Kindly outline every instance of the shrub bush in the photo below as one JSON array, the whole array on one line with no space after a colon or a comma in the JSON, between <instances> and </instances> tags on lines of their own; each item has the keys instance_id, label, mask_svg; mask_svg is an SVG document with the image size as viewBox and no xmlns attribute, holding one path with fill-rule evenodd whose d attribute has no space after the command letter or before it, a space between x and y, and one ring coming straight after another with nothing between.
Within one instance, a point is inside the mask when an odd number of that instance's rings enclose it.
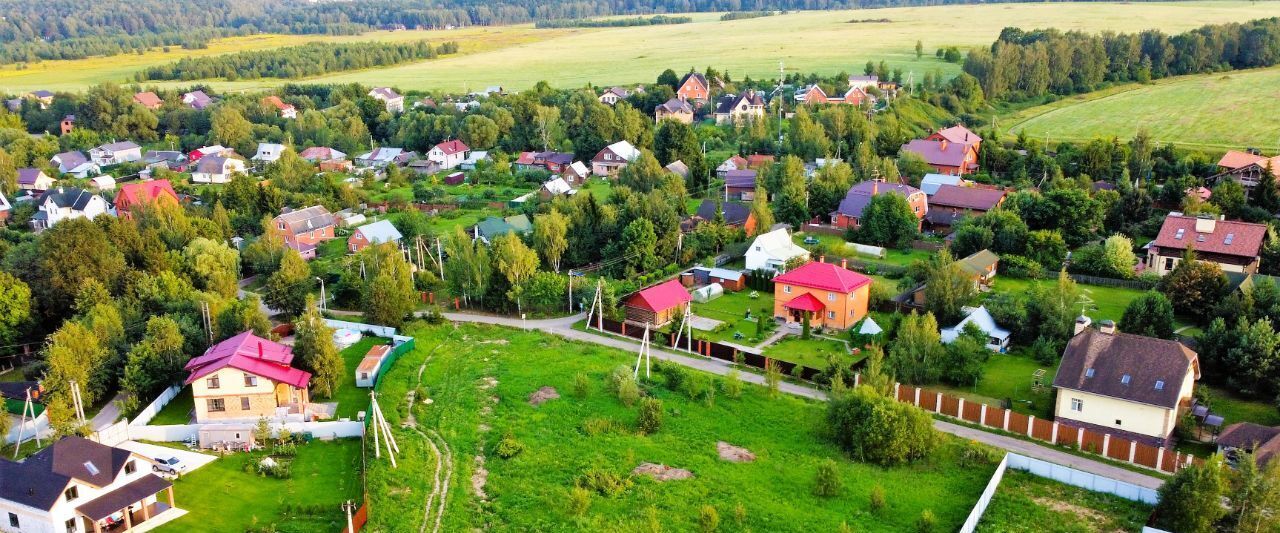
<instances>
[{"instance_id":1,"label":"shrub bush","mask_svg":"<svg viewBox=\"0 0 1280 533\"><path fill-rule=\"evenodd\" d=\"M573 516L584 516L590 506L591 492L584 488L575 486L571 488L568 500L568 511Z\"/></svg>"},{"instance_id":2,"label":"shrub bush","mask_svg":"<svg viewBox=\"0 0 1280 533\"><path fill-rule=\"evenodd\" d=\"M574 396L580 399L584 399L588 397L590 389L590 383L588 377L583 373L577 373L574 378L573 389Z\"/></svg>"},{"instance_id":3,"label":"shrub bush","mask_svg":"<svg viewBox=\"0 0 1280 533\"><path fill-rule=\"evenodd\" d=\"M666 387L672 391L681 391L687 374L684 368L679 364L666 361L659 361L656 365L656 370L660 373L665 376Z\"/></svg>"},{"instance_id":4,"label":"shrub bush","mask_svg":"<svg viewBox=\"0 0 1280 533\"><path fill-rule=\"evenodd\" d=\"M819 464L815 478L814 494L821 497L827 498L838 496L843 489L843 485L839 475L838 464L833 460L829 459Z\"/></svg>"},{"instance_id":5,"label":"shrub bush","mask_svg":"<svg viewBox=\"0 0 1280 533\"><path fill-rule=\"evenodd\" d=\"M743 384L739 376L739 372L735 369L730 371L722 381L722 385L723 391L727 397L734 399L739 398L742 392Z\"/></svg>"},{"instance_id":6,"label":"shrub bush","mask_svg":"<svg viewBox=\"0 0 1280 533\"><path fill-rule=\"evenodd\" d=\"M878 513L884 509L886 504L885 496L883 487L877 484L872 487L869 499L869 505L872 513Z\"/></svg>"},{"instance_id":7,"label":"shrub bush","mask_svg":"<svg viewBox=\"0 0 1280 533\"><path fill-rule=\"evenodd\" d=\"M859 387L851 392L831 399L828 403L827 421L836 442L857 459L886 466L906 464L928 456L936 446L939 440L930 415L915 407L880 395L866 387Z\"/></svg>"},{"instance_id":8,"label":"shrub bush","mask_svg":"<svg viewBox=\"0 0 1280 533\"><path fill-rule=\"evenodd\" d=\"M613 472L597 467L592 467L582 474L577 481L577 486L582 488L591 490L605 496L611 497L619 495L629 489L632 484L630 477L623 477Z\"/></svg>"},{"instance_id":9,"label":"shrub bush","mask_svg":"<svg viewBox=\"0 0 1280 533\"><path fill-rule=\"evenodd\" d=\"M618 398L625 406L630 407L639 399L641 395L639 385L635 379L628 375L619 385L617 393Z\"/></svg>"},{"instance_id":10,"label":"shrub bush","mask_svg":"<svg viewBox=\"0 0 1280 533\"><path fill-rule=\"evenodd\" d=\"M925 509L915 523L915 528L918 533L932 533L937 531L937 519L930 509Z\"/></svg>"},{"instance_id":11,"label":"shrub bush","mask_svg":"<svg viewBox=\"0 0 1280 533\"><path fill-rule=\"evenodd\" d=\"M662 401L652 398L644 398L640 401L639 408L639 412L637 420L637 427L640 432L646 434L652 434L657 432L661 429L663 416Z\"/></svg>"},{"instance_id":12,"label":"shrub bush","mask_svg":"<svg viewBox=\"0 0 1280 533\"><path fill-rule=\"evenodd\" d=\"M625 381L634 380L632 368L625 365L617 365L610 373L607 377L606 384L606 389L611 393L617 393L621 384Z\"/></svg>"},{"instance_id":13,"label":"shrub bush","mask_svg":"<svg viewBox=\"0 0 1280 533\"><path fill-rule=\"evenodd\" d=\"M707 504L700 507L698 523L700 530L705 533L715 532L718 529L720 521L717 510L711 505Z\"/></svg>"},{"instance_id":14,"label":"shrub bush","mask_svg":"<svg viewBox=\"0 0 1280 533\"><path fill-rule=\"evenodd\" d=\"M1000 257L999 267L1000 275L1014 278L1035 279L1040 279L1044 277L1044 267L1037 262L1025 257L1016 255L1005 255Z\"/></svg>"},{"instance_id":15,"label":"shrub bush","mask_svg":"<svg viewBox=\"0 0 1280 533\"><path fill-rule=\"evenodd\" d=\"M583 432L589 436L595 436L603 434L617 432L619 428L618 423L611 419L597 416L587 418L583 423L582 428Z\"/></svg>"},{"instance_id":16,"label":"shrub bush","mask_svg":"<svg viewBox=\"0 0 1280 533\"><path fill-rule=\"evenodd\" d=\"M508 430L498 442L495 452L498 456L504 459L509 459L521 453L525 448L523 444L516 439L512 433Z\"/></svg>"}]
</instances>

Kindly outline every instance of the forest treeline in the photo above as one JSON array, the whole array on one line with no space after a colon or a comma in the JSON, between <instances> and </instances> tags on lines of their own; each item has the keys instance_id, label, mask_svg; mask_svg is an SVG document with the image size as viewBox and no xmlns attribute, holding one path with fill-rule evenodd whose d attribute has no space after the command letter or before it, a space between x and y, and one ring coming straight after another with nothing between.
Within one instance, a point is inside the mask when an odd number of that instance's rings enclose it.
<instances>
[{"instance_id":1,"label":"forest treeline","mask_svg":"<svg viewBox=\"0 0 1280 533\"><path fill-rule=\"evenodd\" d=\"M975 3L975 0L523 0L358 0L339 2L313 2L302 0L97 0L88 3L82 0L0 0L0 64L118 55L165 46L202 48L213 38L261 33L350 35L377 28L439 28L449 26L494 25L556 20L576 20L615 15L644 15L695 12L838 9Z\"/></svg>"},{"instance_id":2,"label":"forest treeline","mask_svg":"<svg viewBox=\"0 0 1280 533\"><path fill-rule=\"evenodd\" d=\"M1170 76L1224 71L1271 66L1280 63L1280 18L1269 18L1240 23L1210 25L1172 36L1152 29L1135 34L1113 33L1089 34L1077 31L1063 32L1054 29L1025 31L1017 28L1005 28L992 47L970 51L963 70L978 79L986 98L993 100L1021 100L1050 95L1068 95L1096 90L1106 83L1143 82Z\"/></svg>"},{"instance_id":3,"label":"forest treeline","mask_svg":"<svg viewBox=\"0 0 1280 533\"><path fill-rule=\"evenodd\" d=\"M185 58L169 64L147 68L135 74L135 81L178 80L189 80L224 78L229 80L267 78L295 79L337 72L392 65L456 53L459 45L452 41L433 46L426 41L403 43L368 42L352 43L309 43L305 45L216 56Z\"/></svg>"},{"instance_id":4,"label":"forest treeline","mask_svg":"<svg viewBox=\"0 0 1280 533\"><path fill-rule=\"evenodd\" d=\"M598 28L644 26L676 24L682 24L692 22L692 18L685 16L676 16L656 15L651 17L639 17L615 19L571 19L541 20L535 23L535 27L540 29L561 28Z\"/></svg>"}]
</instances>

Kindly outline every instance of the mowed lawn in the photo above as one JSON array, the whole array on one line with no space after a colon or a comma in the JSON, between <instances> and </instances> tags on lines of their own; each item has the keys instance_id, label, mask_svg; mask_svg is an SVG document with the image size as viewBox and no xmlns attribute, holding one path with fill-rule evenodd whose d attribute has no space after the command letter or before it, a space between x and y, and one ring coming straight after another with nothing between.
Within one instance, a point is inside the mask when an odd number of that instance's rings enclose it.
<instances>
[{"instance_id":1,"label":"mowed lawn","mask_svg":"<svg viewBox=\"0 0 1280 533\"><path fill-rule=\"evenodd\" d=\"M771 320L775 301L771 293L747 288L738 292L727 291L720 297L705 303L693 302L692 312L696 316L712 319L731 324L728 328L721 331L710 331L694 330L694 338L719 342L726 341L744 345L754 345L764 339L756 339L757 324L756 319L763 316L767 320ZM740 333L744 338L736 339L734 333ZM746 318L748 310L751 314L751 319ZM756 293L756 298L751 297L752 292Z\"/></svg>"},{"instance_id":2,"label":"mowed lawn","mask_svg":"<svg viewBox=\"0 0 1280 533\"><path fill-rule=\"evenodd\" d=\"M1263 69L1187 76L1162 80L1146 85L1128 85L1099 93L1072 97L1019 112L1008 119L1012 136L1024 130L1030 137L1055 141L1084 141L1099 137L1129 139L1144 127L1158 141L1207 150L1239 149L1250 146L1273 148L1280 137L1280 121L1243 119L1254 110L1271 106L1280 98L1280 68Z\"/></svg>"},{"instance_id":3,"label":"mowed lawn","mask_svg":"<svg viewBox=\"0 0 1280 533\"><path fill-rule=\"evenodd\" d=\"M330 74L307 81L398 86L402 89L462 91L493 85L521 91L543 80L561 88L653 81L664 69L684 70L714 66L734 79L776 77L780 61L788 71L827 74L859 72L867 61L885 61L919 78L926 72L939 70L948 75L958 73L961 67L935 59L934 51L943 46L988 47L1006 26L1099 32L1105 30L1135 32L1153 28L1175 33L1209 24L1275 16L1274 6L1266 2L1223 1L1163 3L1046 3L975 5L832 11L802 11L771 17L721 22L718 13L696 13L693 23L640 27L537 30L528 25L459 28L454 30L379 32L343 37L262 35L213 41L208 50L159 52L63 62L43 62L23 72L10 67L0 71L0 86L10 93L39 89L74 90L105 81L124 82L143 67L174 61L186 55L210 55L299 44L312 41L410 40L459 41L459 55L385 68ZM284 84L287 80L243 80L234 82L216 81L211 84L219 90L251 89ZM915 57L915 41L923 40L924 58ZM161 85L188 86L191 82L172 82ZM890 22L849 22L885 18Z\"/></svg>"},{"instance_id":4,"label":"mowed lawn","mask_svg":"<svg viewBox=\"0 0 1280 533\"><path fill-rule=\"evenodd\" d=\"M605 389L606 374L614 367L632 363L632 354L533 332L470 325L415 329L418 344L392 372L380 394L396 399L413 386L417 364L427 361L421 388L433 402L414 406L419 429L438 432L452 449L454 470L443 522L443 530L532 531L634 531L644 529L651 512L666 531L696 531L699 509L706 504L717 509L722 531L835 531L843 521L858 531L908 531L926 508L938 517L938 532L959 527L988 479L995 465L960 465L958 456L967 443L948 437L935 457L914 466L887 469L853 462L823 436L824 404L785 396L771 400L762 388L747 384L740 399L718 394L711 405L668 390L659 376L643 386L645 393L663 401L664 423L660 432L645 437L634 430L637 408L625 406ZM374 508L418 509L431 487L435 461L424 461L405 451L399 470L374 460L369 475ZM576 480L591 468L631 478L634 485L615 496L592 495L584 516L570 514L568 495ZM834 458L845 490L838 496L826 499L813 496L813 481L818 463ZM661 483L628 474L643 461L690 469L694 478ZM420 528L421 512L373 513L372 529L380 531L411 531ZM421 437L399 426L405 409L387 406L387 416L403 450L421 450ZM716 441L743 446L758 455L754 463L734 464L718 459ZM471 481L475 453L485 454L487 504L478 505ZM525 447L520 454L505 460L495 454L496 440L508 433ZM561 397L535 407L526 402L531 392L545 386L554 387ZM888 507L877 514L869 510L869 493L877 483L884 491ZM585 374L588 384L586 397L574 395L574 375ZM608 428L599 432L583 429L587 421Z\"/></svg>"},{"instance_id":5,"label":"mowed lawn","mask_svg":"<svg viewBox=\"0 0 1280 533\"><path fill-rule=\"evenodd\" d=\"M1094 492L1009 468L976 530L983 533L1075 533L1110 532L1139 532L1152 510L1152 506L1104 493Z\"/></svg>"},{"instance_id":6,"label":"mowed lawn","mask_svg":"<svg viewBox=\"0 0 1280 533\"><path fill-rule=\"evenodd\" d=\"M1051 364L1042 364L1029 357L1016 354L1003 354L993 353L983 367L983 374L977 384L966 386L930 386L926 389L943 391L964 398L968 401L976 401L999 407L1004 400L1009 400L1014 411L1048 419L1053 413L1052 382L1057 371L1058 361ZM1045 370L1041 381L1042 387L1037 393L1033 386L1035 373L1039 370Z\"/></svg>"},{"instance_id":7,"label":"mowed lawn","mask_svg":"<svg viewBox=\"0 0 1280 533\"><path fill-rule=\"evenodd\" d=\"M389 340L383 338L366 336L356 343L340 352L345 364L345 370L341 378L340 385L336 395L333 399L317 398L313 400L323 402L332 402L337 401L338 405L336 413L336 418L349 418L354 420L359 411L367 411L369 404L369 388L357 387L355 383L355 372L361 361L371 348L376 345L388 344Z\"/></svg>"},{"instance_id":8,"label":"mowed lawn","mask_svg":"<svg viewBox=\"0 0 1280 533\"><path fill-rule=\"evenodd\" d=\"M292 476L288 480L259 476L250 464L253 455L241 453L225 456L178 479L174 484L175 504L189 513L156 529L161 532L230 532L277 526L271 531L338 531L346 525L341 505L346 500L360 501L360 491L361 439L341 439L329 442L315 441L299 446L291 465ZM299 514L297 507L307 507L307 513Z\"/></svg>"},{"instance_id":9,"label":"mowed lawn","mask_svg":"<svg viewBox=\"0 0 1280 533\"><path fill-rule=\"evenodd\" d=\"M848 345L840 341L815 336L809 339L801 339L799 335L790 335L763 349L763 355L770 358L793 363L817 369L825 369L829 366L828 361L831 356L835 356L846 365L850 365L864 357L851 355ZM844 334L839 331L836 335Z\"/></svg>"}]
</instances>

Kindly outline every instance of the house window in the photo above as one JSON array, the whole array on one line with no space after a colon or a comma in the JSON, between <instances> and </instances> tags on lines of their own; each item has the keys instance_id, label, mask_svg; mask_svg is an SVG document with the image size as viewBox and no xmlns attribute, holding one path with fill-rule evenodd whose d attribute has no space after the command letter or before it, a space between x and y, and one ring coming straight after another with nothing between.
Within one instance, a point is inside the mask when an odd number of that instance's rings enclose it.
<instances>
[{"instance_id":1,"label":"house window","mask_svg":"<svg viewBox=\"0 0 1280 533\"><path fill-rule=\"evenodd\" d=\"M1132 377L1128 374L1124 374L1121 379L1121 383L1126 385L1130 383Z\"/></svg>"},{"instance_id":2,"label":"house window","mask_svg":"<svg viewBox=\"0 0 1280 533\"><path fill-rule=\"evenodd\" d=\"M829 291L828 296L828 301L832 302L836 301L836 297L835 293Z\"/></svg>"},{"instance_id":3,"label":"house window","mask_svg":"<svg viewBox=\"0 0 1280 533\"><path fill-rule=\"evenodd\" d=\"M250 397L241 397L241 410L250 410Z\"/></svg>"},{"instance_id":4,"label":"house window","mask_svg":"<svg viewBox=\"0 0 1280 533\"><path fill-rule=\"evenodd\" d=\"M1174 259L1172 258L1167 258L1166 257L1165 262L1164 270L1171 270L1174 266Z\"/></svg>"},{"instance_id":5,"label":"house window","mask_svg":"<svg viewBox=\"0 0 1280 533\"><path fill-rule=\"evenodd\" d=\"M831 319L835 319L835 312L833 311L828 311L828 318Z\"/></svg>"},{"instance_id":6,"label":"house window","mask_svg":"<svg viewBox=\"0 0 1280 533\"><path fill-rule=\"evenodd\" d=\"M79 531L77 525L77 518L71 518L66 521L65 525L67 533L76 533Z\"/></svg>"},{"instance_id":7,"label":"house window","mask_svg":"<svg viewBox=\"0 0 1280 533\"><path fill-rule=\"evenodd\" d=\"M75 486L71 486L64 491L64 496L68 502L72 501L78 498L78 488Z\"/></svg>"},{"instance_id":8,"label":"house window","mask_svg":"<svg viewBox=\"0 0 1280 533\"><path fill-rule=\"evenodd\" d=\"M784 285L783 288L783 292L789 294L791 293L791 287L786 285Z\"/></svg>"},{"instance_id":9,"label":"house window","mask_svg":"<svg viewBox=\"0 0 1280 533\"><path fill-rule=\"evenodd\" d=\"M130 460L125 464L124 470L125 474L131 474L136 472L136 463L134 460Z\"/></svg>"},{"instance_id":10,"label":"house window","mask_svg":"<svg viewBox=\"0 0 1280 533\"><path fill-rule=\"evenodd\" d=\"M1071 411L1082 412L1083 407L1083 403L1081 399L1073 398L1071 400Z\"/></svg>"},{"instance_id":11,"label":"house window","mask_svg":"<svg viewBox=\"0 0 1280 533\"><path fill-rule=\"evenodd\" d=\"M1094 377L1095 372L1094 368L1091 367L1086 370L1086 378L1090 378Z\"/></svg>"},{"instance_id":12,"label":"house window","mask_svg":"<svg viewBox=\"0 0 1280 533\"><path fill-rule=\"evenodd\" d=\"M210 412L225 412L225 404L224 399L218 398L207 400L207 410Z\"/></svg>"},{"instance_id":13,"label":"house window","mask_svg":"<svg viewBox=\"0 0 1280 533\"><path fill-rule=\"evenodd\" d=\"M363 372L362 371L360 380L368 380L369 378L369 376L367 372Z\"/></svg>"},{"instance_id":14,"label":"house window","mask_svg":"<svg viewBox=\"0 0 1280 533\"><path fill-rule=\"evenodd\" d=\"M220 388L220 382L219 377L215 375L211 377L206 380L206 385L208 389L216 389Z\"/></svg>"},{"instance_id":15,"label":"house window","mask_svg":"<svg viewBox=\"0 0 1280 533\"><path fill-rule=\"evenodd\" d=\"M257 376L245 373L244 376L244 383L246 387L253 387L257 386L258 382Z\"/></svg>"},{"instance_id":16,"label":"house window","mask_svg":"<svg viewBox=\"0 0 1280 533\"><path fill-rule=\"evenodd\" d=\"M20 526L19 520L18 516L14 513L8 513L10 528L19 528Z\"/></svg>"},{"instance_id":17,"label":"house window","mask_svg":"<svg viewBox=\"0 0 1280 533\"><path fill-rule=\"evenodd\" d=\"M1115 425L1118 426L1122 425L1122 421L1120 419L1116 419L1115 421Z\"/></svg>"}]
</instances>

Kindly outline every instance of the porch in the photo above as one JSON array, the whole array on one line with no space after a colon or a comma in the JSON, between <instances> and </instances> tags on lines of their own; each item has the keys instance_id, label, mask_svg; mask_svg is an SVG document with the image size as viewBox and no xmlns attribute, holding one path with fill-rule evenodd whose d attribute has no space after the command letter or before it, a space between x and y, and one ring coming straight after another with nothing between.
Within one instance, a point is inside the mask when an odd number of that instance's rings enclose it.
<instances>
[{"instance_id":1,"label":"porch","mask_svg":"<svg viewBox=\"0 0 1280 533\"><path fill-rule=\"evenodd\" d=\"M99 533L118 531L130 531L141 532L149 530L186 513L175 507L172 483L153 474L147 474L142 477L80 506L76 510L83 522L84 530ZM161 492L164 496L162 502Z\"/></svg>"}]
</instances>

